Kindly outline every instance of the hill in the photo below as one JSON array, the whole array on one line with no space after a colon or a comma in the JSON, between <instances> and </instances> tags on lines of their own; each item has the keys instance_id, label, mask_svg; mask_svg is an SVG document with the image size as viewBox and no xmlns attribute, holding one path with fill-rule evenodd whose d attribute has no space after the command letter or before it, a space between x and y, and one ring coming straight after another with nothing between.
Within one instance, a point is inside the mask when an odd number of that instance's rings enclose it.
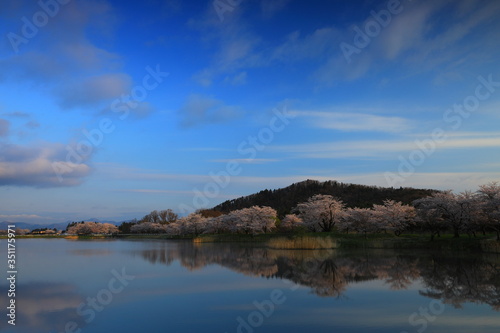
<instances>
[{"instance_id":1,"label":"hill","mask_svg":"<svg viewBox=\"0 0 500 333\"><path fill-rule=\"evenodd\" d=\"M401 188L389 188L352 184L348 184L335 181L328 181L322 182L314 180L306 180L289 186L284 188L272 190L267 189L251 195L226 201L214 207L213 209L225 213L239 209L247 208L255 205L262 206L269 206L277 210L279 216L281 217L289 213L298 203L307 201L307 199L316 194L320 194L331 195L340 199L349 207L357 207L368 208L375 204L382 204L384 200L390 199L408 204L417 199L428 196L437 191L429 189Z\"/></svg>"}]
</instances>

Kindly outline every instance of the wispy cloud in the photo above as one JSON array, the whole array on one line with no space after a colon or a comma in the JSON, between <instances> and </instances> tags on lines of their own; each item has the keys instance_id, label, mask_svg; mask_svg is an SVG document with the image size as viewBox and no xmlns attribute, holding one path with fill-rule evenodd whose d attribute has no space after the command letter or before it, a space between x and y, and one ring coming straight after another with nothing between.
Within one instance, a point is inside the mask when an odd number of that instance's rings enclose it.
<instances>
[{"instance_id":1,"label":"wispy cloud","mask_svg":"<svg viewBox=\"0 0 500 333\"><path fill-rule=\"evenodd\" d=\"M269 63L276 61L288 62L299 61L306 59L321 59L333 53L337 53L338 44L341 39L342 32L332 27L324 27L315 30L314 32L304 35L299 31L295 31L287 35L285 41L275 47L269 56Z\"/></svg>"},{"instance_id":2,"label":"wispy cloud","mask_svg":"<svg viewBox=\"0 0 500 333\"><path fill-rule=\"evenodd\" d=\"M192 195L192 191L172 190L168 190L148 189L121 189L117 190L113 190L113 191L118 192L130 192L135 193L154 194L177 194L188 195Z\"/></svg>"},{"instance_id":3,"label":"wispy cloud","mask_svg":"<svg viewBox=\"0 0 500 333\"><path fill-rule=\"evenodd\" d=\"M493 181L498 181L500 178L500 172L417 172L406 178L403 187L425 188L443 190L452 190L458 192L468 190L476 191L479 184L486 184ZM362 184L386 187L389 186L383 172L379 173L365 173L353 174L345 173L334 176L336 180L348 183Z\"/></svg>"},{"instance_id":4,"label":"wispy cloud","mask_svg":"<svg viewBox=\"0 0 500 333\"><path fill-rule=\"evenodd\" d=\"M239 107L227 105L223 102L212 97L195 94L188 97L183 107L179 111L181 119L181 125L184 127L192 127L215 123L221 123L229 121L239 117L243 114Z\"/></svg>"},{"instance_id":5,"label":"wispy cloud","mask_svg":"<svg viewBox=\"0 0 500 333\"><path fill-rule=\"evenodd\" d=\"M0 137L5 137L8 135L10 126L10 122L8 120L4 119L0 119Z\"/></svg>"},{"instance_id":6,"label":"wispy cloud","mask_svg":"<svg viewBox=\"0 0 500 333\"><path fill-rule=\"evenodd\" d=\"M109 179L130 180L150 181L155 182L168 180L172 180L180 183L186 186L190 187L194 185L202 185L214 181L213 177L208 174L198 174L168 173L164 173L158 170L148 169L132 168L120 165L111 165L99 163L99 171ZM297 174L299 175L283 176L235 176L231 177L231 185L250 185L260 187L263 183L267 186L282 185L286 185L313 177L311 174ZM212 170L215 172L221 170ZM320 179L328 179L325 177Z\"/></svg>"},{"instance_id":7,"label":"wispy cloud","mask_svg":"<svg viewBox=\"0 0 500 333\"><path fill-rule=\"evenodd\" d=\"M53 220L52 218L48 217L44 217L39 215L33 214L22 214L6 215L0 214L0 219L3 220L11 222L24 222L32 220L37 220L35 221L42 220Z\"/></svg>"},{"instance_id":8,"label":"wispy cloud","mask_svg":"<svg viewBox=\"0 0 500 333\"><path fill-rule=\"evenodd\" d=\"M291 0L277 0L271 1L265 0L261 0L260 4L261 10L263 17L267 19L271 18L277 13L285 8L290 1Z\"/></svg>"},{"instance_id":9,"label":"wispy cloud","mask_svg":"<svg viewBox=\"0 0 500 333\"><path fill-rule=\"evenodd\" d=\"M281 161L278 159L266 159L262 158L258 159L256 158L254 159L220 159L210 160L210 162L223 163L235 162L241 164L263 164Z\"/></svg>"},{"instance_id":10,"label":"wispy cloud","mask_svg":"<svg viewBox=\"0 0 500 333\"><path fill-rule=\"evenodd\" d=\"M345 112L340 112L334 111L330 112L326 111L291 111L294 115L305 118L309 118L309 122L312 126L320 128L330 129L349 132L354 131L366 131L379 132L398 133L407 131L411 128L410 121L401 117L391 116L383 116L365 113Z\"/></svg>"},{"instance_id":11,"label":"wispy cloud","mask_svg":"<svg viewBox=\"0 0 500 333\"><path fill-rule=\"evenodd\" d=\"M242 72L241 72L232 76L226 76L226 79L225 77L224 82L230 84L234 86L238 86L243 85L246 83L247 79L247 73L248 72L244 71Z\"/></svg>"},{"instance_id":12,"label":"wispy cloud","mask_svg":"<svg viewBox=\"0 0 500 333\"><path fill-rule=\"evenodd\" d=\"M267 148L271 151L282 153L288 153L297 158L363 158L386 159L393 158L395 153L409 152L413 150L419 149L414 140L411 140L398 138L393 140L371 140L349 141L338 141L280 146L274 146ZM440 143L436 143L436 148L440 150L447 149L484 148L500 147L500 133L493 137L476 137L475 133L466 134L450 136L446 141ZM415 135L420 139L423 137L428 138L430 135Z\"/></svg>"},{"instance_id":13,"label":"wispy cloud","mask_svg":"<svg viewBox=\"0 0 500 333\"><path fill-rule=\"evenodd\" d=\"M118 73L113 74L107 74L99 75L83 79L61 88L60 92L61 106L65 108L69 108L81 106L95 106L102 102L109 101L129 92L131 87L132 81L128 74Z\"/></svg>"},{"instance_id":14,"label":"wispy cloud","mask_svg":"<svg viewBox=\"0 0 500 333\"><path fill-rule=\"evenodd\" d=\"M6 117L21 118L29 118L30 116L30 114L25 112L19 111L13 111L15 112L2 113L1 115Z\"/></svg>"},{"instance_id":15,"label":"wispy cloud","mask_svg":"<svg viewBox=\"0 0 500 333\"><path fill-rule=\"evenodd\" d=\"M121 190L113 190L113 192L136 193L142 194L157 195L171 195L182 196L190 198L191 197L192 198L194 194L193 190L169 190L147 189L123 189ZM219 194L215 197L218 199L227 199L234 198L234 195Z\"/></svg>"},{"instance_id":16,"label":"wispy cloud","mask_svg":"<svg viewBox=\"0 0 500 333\"><path fill-rule=\"evenodd\" d=\"M445 78L444 74L456 79L462 69L471 70L471 65L478 66L498 52L489 46L491 41L500 37L498 20L495 24L494 18L500 14L500 3L492 1L483 3L465 1L407 2L401 14L392 16L391 21L387 27L383 28L380 34L370 39L369 45L361 50L359 54L354 54L352 63L347 64L342 52L332 52L324 63L320 64L313 77L321 84L326 84L330 85L345 80L358 80L369 74L388 69L398 68L400 76L404 76L424 73L433 73L437 70L436 78L437 82L442 82ZM352 45L355 33L351 28L341 33L341 40ZM356 22L356 25L362 29L368 20L372 19L368 10L366 14L367 21ZM482 26L487 27L488 34L478 34L478 30Z\"/></svg>"}]
</instances>

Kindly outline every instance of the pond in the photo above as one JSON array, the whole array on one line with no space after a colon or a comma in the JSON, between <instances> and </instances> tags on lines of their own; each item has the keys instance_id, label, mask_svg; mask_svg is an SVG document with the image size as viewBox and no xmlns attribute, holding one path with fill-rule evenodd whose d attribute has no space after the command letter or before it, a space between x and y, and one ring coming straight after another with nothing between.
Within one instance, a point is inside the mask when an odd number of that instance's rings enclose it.
<instances>
[{"instance_id":1,"label":"pond","mask_svg":"<svg viewBox=\"0 0 500 333\"><path fill-rule=\"evenodd\" d=\"M6 316L8 281L4 278L0 284L2 305L1 332L107 332L274 332L392 332L396 333L431 332L500 332L500 255L411 251L365 250L280 250L264 248L257 245L229 243L197 244L187 241L134 240L17 239L16 326L10 325ZM4 238L0 241L1 253L6 253L7 243ZM7 276L7 255L0 266Z\"/></svg>"}]
</instances>

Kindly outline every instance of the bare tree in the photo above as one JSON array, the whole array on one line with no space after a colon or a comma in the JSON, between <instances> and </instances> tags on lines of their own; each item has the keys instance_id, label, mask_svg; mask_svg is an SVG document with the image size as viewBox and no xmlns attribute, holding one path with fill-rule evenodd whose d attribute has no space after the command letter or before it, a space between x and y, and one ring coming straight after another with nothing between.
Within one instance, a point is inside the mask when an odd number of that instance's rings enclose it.
<instances>
[{"instance_id":1,"label":"bare tree","mask_svg":"<svg viewBox=\"0 0 500 333\"><path fill-rule=\"evenodd\" d=\"M178 218L178 214L174 213L175 212L171 209L166 209L168 210L162 210L158 213L159 219L159 223L164 224L169 224L176 221Z\"/></svg>"}]
</instances>

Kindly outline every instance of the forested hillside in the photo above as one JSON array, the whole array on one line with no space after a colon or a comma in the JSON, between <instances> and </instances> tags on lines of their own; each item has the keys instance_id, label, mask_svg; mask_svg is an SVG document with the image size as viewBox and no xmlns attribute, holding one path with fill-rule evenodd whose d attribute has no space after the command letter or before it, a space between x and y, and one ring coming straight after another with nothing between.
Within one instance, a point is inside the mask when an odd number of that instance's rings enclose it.
<instances>
[{"instance_id":1,"label":"forested hillside","mask_svg":"<svg viewBox=\"0 0 500 333\"><path fill-rule=\"evenodd\" d=\"M295 183L285 188L273 190L264 190L248 196L226 201L214 207L213 209L224 213L254 206L268 206L277 210L278 216L282 217L290 212L298 203L307 201L307 199L314 195L319 194L331 195L340 199L349 207L371 208L373 204L383 204L383 201L389 199L401 202L405 204L410 204L415 200L428 196L437 191L428 189L400 188L388 188L344 183L333 181L320 182L315 180L306 180L306 181Z\"/></svg>"}]
</instances>

